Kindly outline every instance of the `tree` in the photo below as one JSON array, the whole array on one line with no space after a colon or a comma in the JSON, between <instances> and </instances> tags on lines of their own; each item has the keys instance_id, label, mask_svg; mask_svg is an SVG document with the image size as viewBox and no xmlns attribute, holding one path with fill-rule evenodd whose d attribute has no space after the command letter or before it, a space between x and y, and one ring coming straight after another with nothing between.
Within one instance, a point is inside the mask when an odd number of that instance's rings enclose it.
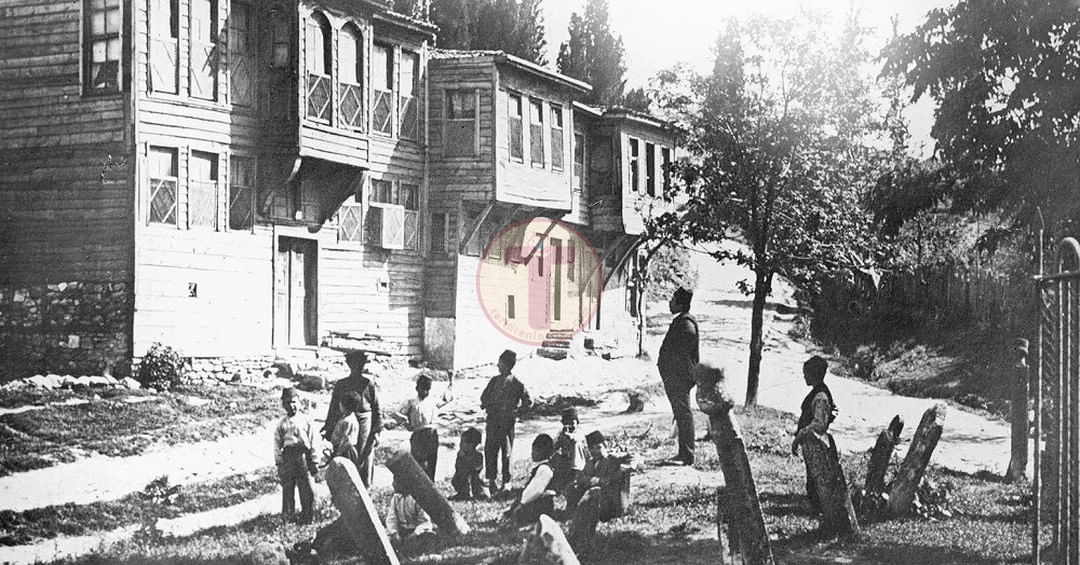
<instances>
[{"instance_id":1,"label":"tree","mask_svg":"<svg viewBox=\"0 0 1080 565\"><path fill-rule=\"evenodd\" d=\"M869 145L882 134L880 112L872 98L872 84L865 71L869 56L860 46L862 30L850 19L837 39L821 33L827 25L815 14L789 19L755 18L743 24L730 20L715 44L716 61L711 75L703 78L681 68L661 73L658 104L687 132L683 145L690 156L674 166L685 204L658 220L649 237L675 237L699 242L718 242L735 233L746 241L750 251L728 251L718 245L710 254L719 261L734 260L751 268L755 276L752 284L743 283L743 291L753 295L746 405L756 405L763 341L763 313L776 275L784 276L811 290L820 276L839 268L863 267L870 263L874 244L869 214L858 204L879 172L881 152Z\"/></svg>"},{"instance_id":2,"label":"tree","mask_svg":"<svg viewBox=\"0 0 1080 565\"><path fill-rule=\"evenodd\" d=\"M541 65L546 64L546 43L543 17L542 0L433 0L430 7L431 21L439 27L438 46L445 49L490 50L502 51ZM412 6L418 0L396 0L404 7Z\"/></svg>"},{"instance_id":3,"label":"tree","mask_svg":"<svg viewBox=\"0 0 1080 565\"><path fill-rule=\"evenodd\" d=\"M1080 79L1080 13L1074 4L1057 0L1037 0L1022 2L992 2L961 0L950 8L929 11L926 21L913 32L892 41L886 49L884 75L902 77L913 90L912 101L929 94L938 104L931 134L937 142L937 155L956 184L950 196L954 210L1001 211L1017 223L1025 223L1041 207L1050 226L1062 230L1075 229L1080 218L1080 200L1073 198L1080 175L1080 161L1076 157L1080 144L1080 97L1076 97L1076 85Z\"/></svg>"},{"instance_id":4,"label":"tree","mask_svg":"<svg viewBox=\"0 0 1080 565\"><path fill-rule=\"evenodd\" d=\"M625 83L624 76L626 69L623 59L624 51L622 39L614 35L610 28L608 4L607 0L587 0L584 17L574 11L568 27L569 37L560 47L557 63L559 72L589 83L593 88L586 101L593 104L616 105L622 102Z\"/></svg>"}]
</instances>

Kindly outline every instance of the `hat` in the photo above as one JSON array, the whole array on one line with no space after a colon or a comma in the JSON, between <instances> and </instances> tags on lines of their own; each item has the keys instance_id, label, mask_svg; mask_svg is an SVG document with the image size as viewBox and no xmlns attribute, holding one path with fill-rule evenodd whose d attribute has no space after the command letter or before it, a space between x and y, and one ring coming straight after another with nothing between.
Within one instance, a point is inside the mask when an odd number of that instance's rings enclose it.
<instances>
[{"instance_id":1,"label":"hat","mask_svg":"<svg viewBox=\"0 0 1080 565\"><path fill-rule=\"evenodd\" d=\"M562 409L561 414L561 419L564 421L572 419L573 420L579 420L578 413L574 406L569 406Z\"/></svg>"},{"instance_id":2,"label":"hat","mask_svg":"<svg viewBox=\"0 0 1080 565\"><path fill-rule=\"evenodd\" d=\"M508 362L512 364L517 362L517 355L515 351L508 349L500 354L499 361L502 362Z\"/></svg>"},{"instance_id":3,"label":"hat","mask_svg":"<svg viewBox=\"0 0 1080 565\"><path fill-rule=\"evenodd\" d=\"M606 439L600 430L596 430L591 432L585 436L587 446L592 447L602 443L606 442Z\"/></svg>"},{"instance_id":4,"label":"hat","mask_svg":"<svg viewBox=\"0 0 1080 565\"><path fill-rule=\"evenodd\" d=\"M355 363L359 363L364 364L367 360L367 353L362 350L350 350L345 353L345 360L347 364L351 365Z\"/></svg>"},{"instance_id":5,"label":"hat","mask_svg":"<svg viewBox=\"0 0 1080 565\"><path fill-rule=\"evenodd\" d=\"M418 387L423 386L430 388L433 381L432 377L427 374L421 373L416 380L416 384Z\"/></svg>"},{"instance_id":6,"label":"hat","mask_svg":"<svg viewBox=\"0 0 1080 565\"><path fill-rule=\"evenodd\" d=\"M292 387L282 389L281 400L285 401L286 400L293 400L297 398L297 393L296 389Z\"/></svg>"},{"instance_id":7,"label":"hat","mask_svg":"<svg viewBox=\"0 0 1080 565\"><path fill-rule=\"evenodd\" d=\"M693 296L693 292L681 286L675 290L673 294L673 299L676 303L689 305L691 302Z\"/></svg>"}]
</instances>

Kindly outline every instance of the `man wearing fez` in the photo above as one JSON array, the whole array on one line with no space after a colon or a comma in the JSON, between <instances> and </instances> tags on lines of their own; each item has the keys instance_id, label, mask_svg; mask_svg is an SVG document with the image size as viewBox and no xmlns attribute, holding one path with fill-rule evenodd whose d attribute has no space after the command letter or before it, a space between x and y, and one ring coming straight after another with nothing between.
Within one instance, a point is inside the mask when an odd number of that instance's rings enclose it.
<instances>
[{"instance_id":1,"label":"man wearing fez","mask_svg":"<svg viewBox=\"0 0 1080 565\"><path fill-rule=\"evenodd\" d=\"M693 293L681 287L674 292L669 304L670 311L674 316L659 350L657 365L667 396L671 405L678 432L678 455L665 463L673 465L692 465L694 461L694 425L690 402L690 392L694 384L690 370L699 362L699 347L698 324L689 312Z\"/></svg>"},{"instance_id":2,"label":"man wearing fez","mask_svg":"<svg viewBox=\"0 0 1080 565\"><path fill-rule=\"evenodd\" d=\"M377 436L382 430L381 412L374 384L363 373L367 358L366 352L354 350L346 352L345 360L350 372L348 376L337 381L334 385L326 418L322 431L324 437L330 438L337 423L344 415L342 405L345 396L351 392L359 393L361 400L355 412L360 429L356 447L358 458L358 470L365 487L370 487L372 477L374 449L377 443Z\"/></svg>"}]
</instances>

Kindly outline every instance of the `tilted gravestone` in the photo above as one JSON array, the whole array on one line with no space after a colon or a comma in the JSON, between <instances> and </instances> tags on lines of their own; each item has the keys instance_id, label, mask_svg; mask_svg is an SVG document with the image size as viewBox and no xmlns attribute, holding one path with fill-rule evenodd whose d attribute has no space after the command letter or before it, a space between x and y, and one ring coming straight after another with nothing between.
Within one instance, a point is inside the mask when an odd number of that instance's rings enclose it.
<instances>
[{"instance_id":1,"label":"tilted gravestone","mask_svg":"<svg viewBox=\"0 0 1080 565\"><path fill-rule=\"evenodd\" d=\"M336 457L329 462L325 476L335 506L341 514L340 520L349 537L363 552L367 562L373 565L399 565L399 561L375 506L361 480L355 465L348 458Z\"/></svg>"},{"instance_id":2,"label":"tilted gravestone","mask_svg":"<svg viewBox=\"0 0 1080 565\"><path fill-rule=\"evenodd\" d=\"M470 527L461 516L457 514L444 496L440 493L427 475L410 453L406 451L399 451L386 462L386 466L393 474L396 480L402 484L404 493L411 495L419 505L431 518L441 531L453 535L464 535L470 531Z\"/></svg>"},{"instance_id":3,"label":"tilted gravestone","mask_svg":"<svg viewBox=\"0 0 1080 565\"><path fill-rule=\"evenodd\" d=\"M518 560L518 565L580 565L580 562L557 522L547 515L542 513L523 544Z\"/></svg>"},{"instance_id":4,"label":"tilted gravestone","mask_svg":"<svg viewBox=\"0 0 1080 565\"><path fill-rule=\"evenodd\" d=\"M901 515L909 511L913 503L915 495L930 459L942 433L942 427L946 414L946 406L938 403L924 413L906 456L892 485L888 505L889 512L894 515Z\"/></svg>"},{"instance_id":5,"label":"tilted gravestone","mask_svg":"<svg viewBox=\"0 0 1080 565\"><path fill-rule=\"evenodd\" d=\"M821 514L820 530L827 535L856 535L860 529L844 473L831 435L825 434L824 441L813 434L808 434L803 437L800 445L813 486L816 492Z\"/></svg>"}]
</instances>

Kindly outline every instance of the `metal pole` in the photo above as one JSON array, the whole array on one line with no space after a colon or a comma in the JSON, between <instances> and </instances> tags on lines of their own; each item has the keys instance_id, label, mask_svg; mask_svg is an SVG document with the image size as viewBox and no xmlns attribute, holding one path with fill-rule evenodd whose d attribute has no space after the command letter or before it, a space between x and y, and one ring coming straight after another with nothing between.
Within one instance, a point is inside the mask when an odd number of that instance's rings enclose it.
<instances>
[{"instance_id":1,"label":"metal pole","mask_svg":"<svg viewBox=\"0 0 1080 565\"><path fill-rule=\"evenodd\" d=\"M1043 318L1044 314L1043 291L1042 285L1037 283L1035 287L1037 312L1038 318L1036 322L1036 365L1034 389L1035 393L1034 407L1035 415L1034 448L1034 476L1033 485L1034 523L1032 532L1033 558L1036 565L1041 564L1041 542L1040 535L1041 531L1042 509L1041 478L1042 404L1043 360ZM1036 242L1037 276L1042 276L1044 272L1044 250L1043 246L1044 228L1044 222L1041 209L1037 209L1038 226L1036 232Z\"/></svg>"}]
</instances>

